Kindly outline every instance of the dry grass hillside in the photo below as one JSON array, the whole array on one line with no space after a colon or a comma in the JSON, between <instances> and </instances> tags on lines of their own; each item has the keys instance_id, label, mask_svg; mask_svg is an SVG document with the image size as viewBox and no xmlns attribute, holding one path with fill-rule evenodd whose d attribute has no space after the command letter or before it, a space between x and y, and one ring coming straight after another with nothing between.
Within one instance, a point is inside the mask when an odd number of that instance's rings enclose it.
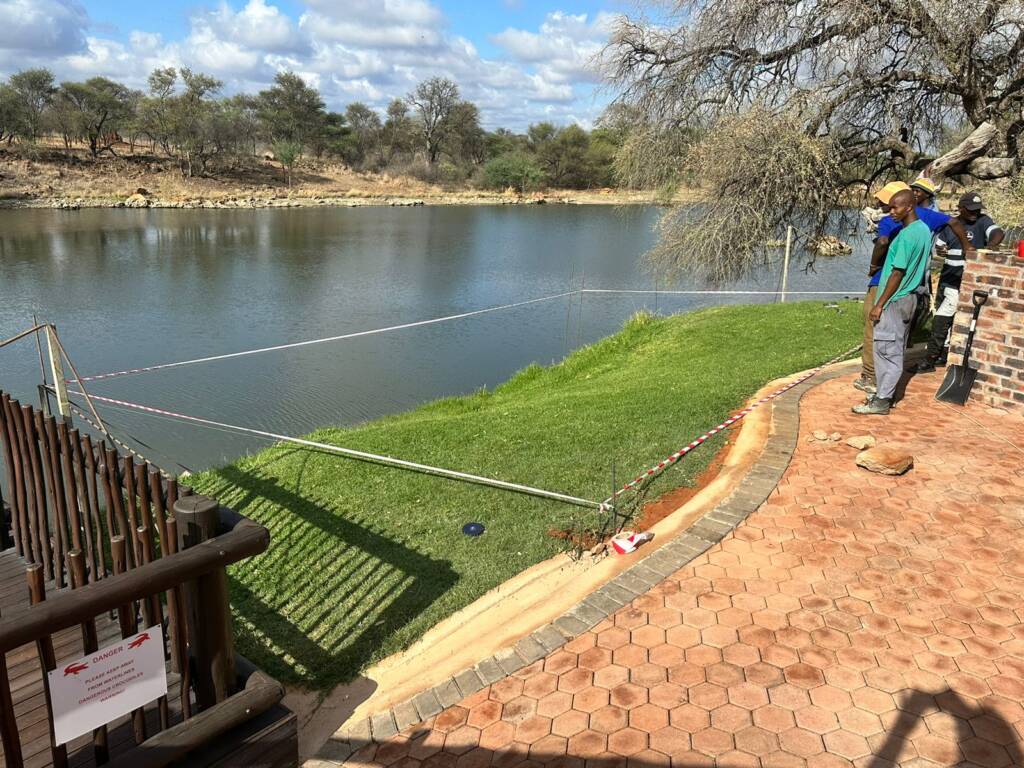
<instances>
[{"instance_id":1,"label":"dry grass hillside","mask_svg":"<svg viewBox=\"0 0 1024 768\"><path fill-rule=\"evenodd\" d=\"M126 145L116 148L117 156L106 154L95 160L82 150L42 145L30 148L16 146L0 148L0 206L74 207L123 205L134 196L131 206L233 207L258 207L270 205L303 205L531 203L536 201L615 204L653 201L652 194L613 190L547 190L522 197L512 192L495 192L464 187L450 188L426 183L412 177L356 172L336 162L305 159L295 170L290 188L278 163L268 159L251 157L203 177L184 178L175 160L139 149L133 155Z\"/></svg>"}]
</instances>

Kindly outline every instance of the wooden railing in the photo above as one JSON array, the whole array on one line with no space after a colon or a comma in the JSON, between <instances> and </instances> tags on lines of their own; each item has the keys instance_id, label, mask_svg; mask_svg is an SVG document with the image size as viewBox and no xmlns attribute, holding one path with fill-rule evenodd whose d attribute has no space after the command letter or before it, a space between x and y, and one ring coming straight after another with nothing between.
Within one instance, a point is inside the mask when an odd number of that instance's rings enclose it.
<instances>
[{"instance_id":1,"label":"wooden railing","mask_svg":"<svg viewBox=\"0 0 1024 768\"><path fill-rule=\"evenodd\" d=\"M13 545L28 566L26 575L30 606L0 615L0 733L6 766L20 768L25 764L27 738L33 755L48 749L53 766L67 766L69 752L91 749L95 764L156 767L168 764L274 706L284 694L280 685L234 654L225 566L265 551L270 541L267 529L176 483L150 464L141 464L0 392L0 442L3 448ZM164 652L174 684L149 712L136 710L125 723L111 723L69 747L55 743L52 710L44 673L57 667L55 641L67 656L69 629L80 628L80 647L87 655L111 639L132 637L141 628L160 625L166 640ZM35 644L50 731L18 730L7 655L27 644ZM31 659L23 651L15 655L14 673L23 673ZM128 744L110 742L115 728L130 735Z\"/></svg>"}]
</instances>

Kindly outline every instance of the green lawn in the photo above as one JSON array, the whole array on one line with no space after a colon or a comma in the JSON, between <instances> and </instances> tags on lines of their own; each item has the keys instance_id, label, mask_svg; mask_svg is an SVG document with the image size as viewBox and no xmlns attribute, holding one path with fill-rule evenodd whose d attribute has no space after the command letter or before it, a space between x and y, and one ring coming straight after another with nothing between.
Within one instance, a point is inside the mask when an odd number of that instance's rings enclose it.
<instances>
[{"instance_id":1,"label":"green lawn","mask_svg":"<svg viewBox=\"0 0 1024 768\"><path fill-rule=\"evenodd\" d=\"M558 551L560 544L546 533L591 513L563 504L351 460L320 452L279 445L223 468L192 477L192 485L271 529L270 551L231 570L231 582L239 650L280 680L322 690L350 679L377 660L409 646L429 628L505 580ZM860 336L860 304L842 304L840 311L811 303L727 307L667 318L635 317L618 334L575 353L555 367L530 367L497 389L431 403L410 412L352 428L319 430L312 439L601 500L609 494L613 461L620 480L653 464L726 417L769 380L821 363L856 344ZM715 444L697 450L655 483L654 493L687 484L709 463ZM485 523L488 532L477 540L461 536L460 527L471 519Z\"/></svg>"}]
</instances>

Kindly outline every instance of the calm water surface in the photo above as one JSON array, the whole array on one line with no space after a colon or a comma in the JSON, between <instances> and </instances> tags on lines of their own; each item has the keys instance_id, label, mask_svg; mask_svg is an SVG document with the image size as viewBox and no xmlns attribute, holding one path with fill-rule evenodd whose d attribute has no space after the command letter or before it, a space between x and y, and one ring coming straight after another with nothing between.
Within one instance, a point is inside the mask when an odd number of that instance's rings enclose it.
<instances>
[{"instance_id":1,"label":"calm water surface","mask_svg":"<svg viewBox=\"0 0 1024 768\"><path fill-rule=\"evenodd\" d=\"M83 375L236 351L411 322L555 294L580 287L646 289L657 288L640 259L653 242L658 209L585 206L517 206L263 210L21 210L0 212L0 338L30 326L32 314L57 324L65 344ZM92 383L95 393L280 433L299 435L328 424L353 424L440 397L496 385L531 362L552 363L576 347L615 332L639 308L670 314L719 303L773 301L772 297L692 297L589 294L416 329ZM266 441L107 408L104 412L117 431L128 432L148 447L142 451L161 464L203 468L264 447ZM816 273L790 272L790 290L862 290L867 255L862 242L852 257L821 260ZM33 402L40 370L32 341L0 350L0 387ZM776 290L780 267L728 288ZM692 282L675 288L705 288Z\"/></svg>"}]
</instances>

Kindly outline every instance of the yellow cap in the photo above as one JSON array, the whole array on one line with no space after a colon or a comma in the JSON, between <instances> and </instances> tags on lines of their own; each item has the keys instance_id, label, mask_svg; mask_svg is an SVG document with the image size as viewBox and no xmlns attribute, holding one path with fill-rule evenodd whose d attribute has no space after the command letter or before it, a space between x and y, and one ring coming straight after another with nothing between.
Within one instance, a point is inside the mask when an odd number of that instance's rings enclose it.
<instances>
[{"instance_id":1,"label":"yellow cap","mask_svg":"<svg viewBox=\"0 0 1024 768\"><path fill-rule=\"evenodd\" d=\"M936 196L937 188L933 181L926 177L920 177L911 184L911 188L917 188L922 190L930 196Z\"/></svg>"},{"instance_id":2,"label":"yellow cap","mask_svg":"<svg viewBox=\"0 0 1024 768\"><path fill-rule=\"evenodd\" d=\"M894 181L887 184L875 193L875 197L884 205L888 205L894 195L901 191L909 191L911 187L902 181Z\"/></svg>"}]
</instances>

